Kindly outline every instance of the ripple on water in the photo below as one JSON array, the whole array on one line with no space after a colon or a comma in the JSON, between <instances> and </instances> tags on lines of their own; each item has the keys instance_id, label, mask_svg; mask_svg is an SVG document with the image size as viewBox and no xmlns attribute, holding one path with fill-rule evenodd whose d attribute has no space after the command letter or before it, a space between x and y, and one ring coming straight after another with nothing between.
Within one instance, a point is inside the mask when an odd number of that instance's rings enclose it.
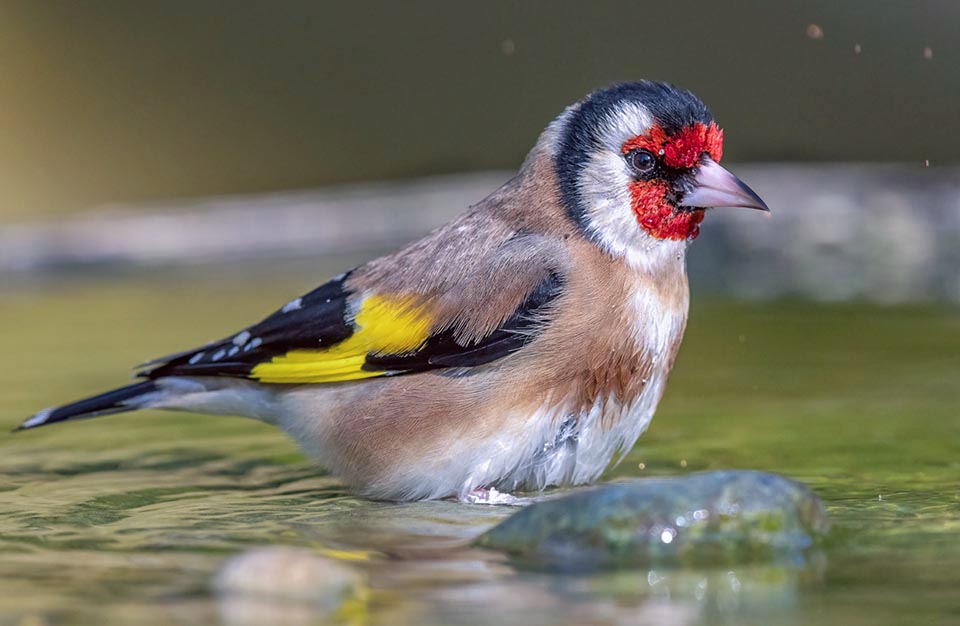
<instances>
[{"instance_id":1,"label":"ripple on water","mask_svg":"<svg viewBox=\"0 0 960 626\"><path fill-rule=\"evenodd\" d=\"M336 560L359 573L368 589L365 624L528 624L532 615L550 624L847 623L942 623L957 612L956 590L960 583L960 466L956 460L956 372L960 370L960 331L955 314L934 309L829 307L791 303L701 304L694 308L684 347L659 414L638 446L608 478L630 477L642 461L645 477L736 467L776 471L808 483L826 503L837 539L806 567L743 565L720 568L640 567L618 572L560 575L520 571L496 553L462 547L513 511L497 507L465 507L449 502L390 504L353 499L335 478L318 473L275 431L246 421L157 414L110 418L0 438L0 623L178 623L214 623L224 619L210 590L211 577L228 558L257 546L293 546ZM262 301L248 297L250 286L187 280L160 293L142 286L55 291L27 305L0 299L0 345L17 358L15 371L0 363L0 381L17 381L0 392L0 414L12 423L41 406L116 382L117 366L164 350L194 333L198 342L258 314ZM257 287L282 302L293 291L270 281ZM63 310L70 312L74 333L64 339L60 328ZM50 337L57 337L58 371L50 364ZM214 294L207 305L196 298L198 288Z\"/></svg>"}]
</instances>

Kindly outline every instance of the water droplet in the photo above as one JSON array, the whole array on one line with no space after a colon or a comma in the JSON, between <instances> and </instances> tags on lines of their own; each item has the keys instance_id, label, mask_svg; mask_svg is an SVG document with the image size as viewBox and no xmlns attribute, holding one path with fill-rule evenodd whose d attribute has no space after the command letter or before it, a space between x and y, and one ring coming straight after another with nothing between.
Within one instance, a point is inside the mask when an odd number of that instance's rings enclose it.
<instances>
[{"instance_id":1,"label":"water droplet","mask_svg":"<svg viewBox=\"0 0 960 626\"><path fill-rule=\"evenodd\" d=\"M815 39L822 39L824 35L822 28L816 24L809 24L806 29L806 34L808 38Z\"/></svg>"},{"instance_id":2,"label":"water droplet","mask_svg":"<svg viewBox=\"0 0 960 626\"><path fill-rule=\"evenodd\" d=\"M742 585L735 573L732 571L728 571L727 575L731 590L736 594L740 592Z\"/></svg>"},{"instance_id":3,"label":"water droplet","mask_svg":"<svg viewBox=\"0 0 960 626\"><path fill-rule=\"evenodd\" d=\"M661 541L666 544L671 544L676 535L676 531L672 528L668 528L663 530L660 536Z\"/></svg>"}]
</instances>

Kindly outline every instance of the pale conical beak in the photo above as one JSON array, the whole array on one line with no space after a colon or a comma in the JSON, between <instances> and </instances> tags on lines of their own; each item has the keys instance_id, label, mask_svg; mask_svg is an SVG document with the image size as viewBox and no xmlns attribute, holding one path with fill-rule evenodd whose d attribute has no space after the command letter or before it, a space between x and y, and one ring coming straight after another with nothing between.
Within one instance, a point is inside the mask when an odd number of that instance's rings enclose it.
<instances>
[{"instance_id":1,"label":"pale conical beak","mask_svg":"<svg viewBox=\"0 0 960 626\"><path fill-rule=\"evenodd\" d=\"M684 207L710 208L717 207L738 207L751 208L769 212L767 205L754 191L734 175L707 156L694 178L695 185L693 190L683 196L679 204Z\"/></svg>"}]
</instances>

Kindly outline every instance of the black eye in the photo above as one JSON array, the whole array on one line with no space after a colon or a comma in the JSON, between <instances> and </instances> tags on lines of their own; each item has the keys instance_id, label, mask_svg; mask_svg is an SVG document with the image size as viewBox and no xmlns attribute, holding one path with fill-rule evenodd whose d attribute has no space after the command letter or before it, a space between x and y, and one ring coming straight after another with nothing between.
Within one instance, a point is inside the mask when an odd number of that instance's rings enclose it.
<instances>
[{"instance_id":1,"label":"black eye","mask_svg":"<svg viewBox=\"0 0 960 626\"><path fill-rule=\"evenodd\" d=\"M643 149L637 149L629 152L627 156L628 161L633 169L640 174L648 174L656 167L656 159L652 153Z\"/></svg>"}]
</instances>

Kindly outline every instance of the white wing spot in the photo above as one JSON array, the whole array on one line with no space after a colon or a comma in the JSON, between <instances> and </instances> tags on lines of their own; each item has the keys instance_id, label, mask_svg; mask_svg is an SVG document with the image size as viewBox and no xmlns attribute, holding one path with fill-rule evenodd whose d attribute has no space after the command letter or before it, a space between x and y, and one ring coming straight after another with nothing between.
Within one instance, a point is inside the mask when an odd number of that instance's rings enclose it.
<instances>
[{"instance_id":1,"label":"white wing spot","mask_svg":"<svg viewBox=\"0 0 960 626\"><path fill-rule=\"evenodd\" d=\"M244 349L244 351L249 351L254 349L262 345L262 338L256 337L249 342Z\"/></svg>"},{"instance_id":2,"label":"white wing spot","mask_svg":"<svg viewBox=\"0 0 960 626\"><path fill-rule=\"evenodd\" d=\"M245 330L240 333L234 337L233 342L236 346L242 346L247 343L251 336L250 332Z\"/></svg>"},{"instance_id":3,"label":"white wing spot","mask_svg":"<svg viewBox=\"0 0 960 626\"><path fill-rule=\"evenodd\" d=\"M190 358L188 362L191 366L199 362L204 357L205 353L205 352L202 351L197 353Z\"/></svg>"},{"instance_id":4,"label":"white wing spot","mask_svg":"<svg viewBox=\"0 0 960 626\"><path fill-rule=\"evenodd\" d=\"M218 361L222 359L226 354L226 350L219 350L212 356L212 360L214 361Z\"/></svg>"},{"instance_id":5,"label":"white wing spot","mask_svg":"<svg viewBox=\"0 0 960 626\"><path fill-rule=\"evenodd\" d=\"M283 313L287 313L298 310L302 308L302 298L298 298L286 304L281 310Z\"/></svg>"},{"instance_id":6,"label":"white wing spot","mask_svg":"<svg viewBox=\"0 0 960 626\"><path fill-rule=\"evenodd\" d=\"M234 346L229 350L228 355L229 356L233 356L240 352L240 347L238 346Z\"/></svg>"}]
</instances>

